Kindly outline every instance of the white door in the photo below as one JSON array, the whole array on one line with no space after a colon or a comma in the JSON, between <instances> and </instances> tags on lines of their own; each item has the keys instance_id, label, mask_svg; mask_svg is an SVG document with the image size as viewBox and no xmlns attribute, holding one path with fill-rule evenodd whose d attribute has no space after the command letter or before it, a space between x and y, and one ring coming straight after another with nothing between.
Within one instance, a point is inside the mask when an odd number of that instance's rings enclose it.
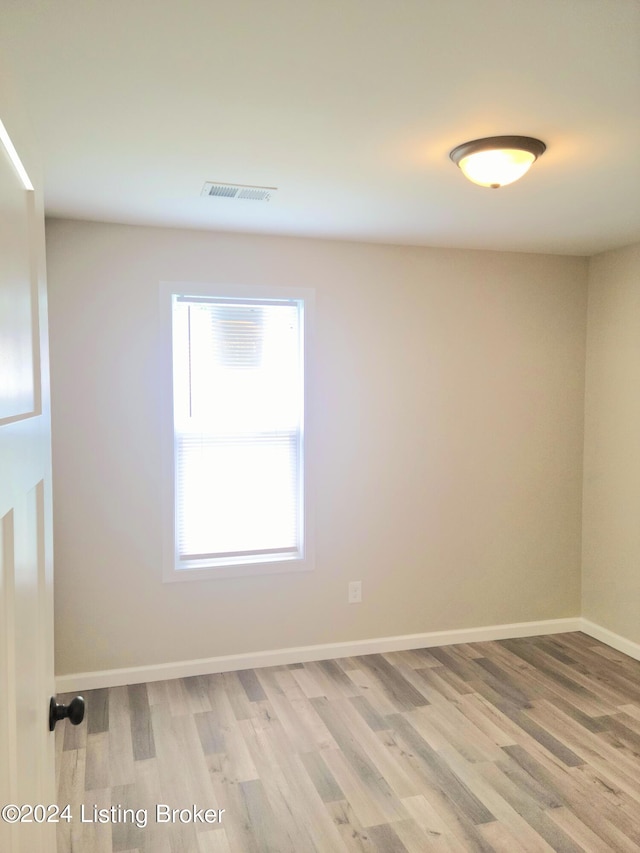
<instances>
[{"instance_id":1,"label":"white door","mask_svg":"<svg viewBox=\"0 0 640 853\"><path fill-rule=\"evenodd\" d=\"M39 192L26 189L4 141L0 143L0 808L14 804L21 808L21 822L13 823L15 809L0 811L0 850L4 853L55 853L55 824L38 822L47 814L36 808L31 814L28 807L55 805L54 743L48 725L48 703L53 691L53 601L50 430L45 269L44 264L44 223ZM0 134L7 130L30 177L36 181L36 167L15 104L11 104L7 92L0 90Z\"/></svg>"}]
</instances>

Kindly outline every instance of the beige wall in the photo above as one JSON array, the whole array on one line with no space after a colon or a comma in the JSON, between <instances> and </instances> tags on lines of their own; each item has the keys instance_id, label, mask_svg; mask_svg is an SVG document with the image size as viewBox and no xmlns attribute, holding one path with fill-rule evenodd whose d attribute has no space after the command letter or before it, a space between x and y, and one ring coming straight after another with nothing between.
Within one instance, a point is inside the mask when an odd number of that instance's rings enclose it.
<instances>
[{"instance_id":1,"label":"beige wall","mask_svg":"<svg viewBox=\"0 0 640 853\"><path fill-rule=\"evenodd\" d=\"M586 386L583 551L583 616L633 642L640 642L640 245L592 257L589 266L589 290Z\"/></svg>"},{"instance_id":2,"label":"beige wall","mask_svg":"<svg viewBox=\"0 0 640 853\"><path fill-rule=\"evenodd\" d=\"M581 511L586 300L586 261L580 258L415 248L194 232L53 220L48 223L55 505L57 672L61 674L304 645L579 615L580 608ZM317 374L312 400L319 437L317 452L317 545L315 572L169 584L161 583L160 403L167 381L159 372L158 284L161 279L316 287ZM363 580L363 604L347 605L347 581Z\"/></svg>"}]
</instances>

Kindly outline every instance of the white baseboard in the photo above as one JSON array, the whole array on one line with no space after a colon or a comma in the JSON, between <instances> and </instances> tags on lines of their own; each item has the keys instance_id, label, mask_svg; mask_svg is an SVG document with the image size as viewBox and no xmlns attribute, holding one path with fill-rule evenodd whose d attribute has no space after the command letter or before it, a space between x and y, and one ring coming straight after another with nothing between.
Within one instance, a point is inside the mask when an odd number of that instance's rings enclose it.
<instances>
[{"instance_id":1,"label":"white baseboard","mask_svg":"<svg viewBox=\"0 0 640 853\"><path fill-rule=\"evenodd\" d=\"M640 661L640 644L631 641L589 620L583 618L579 621L583 624L579 630L615 649L635 659Z\"/></svg>"},{"instance_id":2,"label":"white baseboard","mask_svg":"<svg viewBox=\"0 0 640 853\"><path fill-rule=\"evenodd\" d=\"M60 675L56 677L56 692L63 693L125 685L276 665L282 665L337 658L465 643L536 636L585 630L580 617L498 625L475 628L432 632L262 651L136 667Z\"/></svg>"}]
</instances>

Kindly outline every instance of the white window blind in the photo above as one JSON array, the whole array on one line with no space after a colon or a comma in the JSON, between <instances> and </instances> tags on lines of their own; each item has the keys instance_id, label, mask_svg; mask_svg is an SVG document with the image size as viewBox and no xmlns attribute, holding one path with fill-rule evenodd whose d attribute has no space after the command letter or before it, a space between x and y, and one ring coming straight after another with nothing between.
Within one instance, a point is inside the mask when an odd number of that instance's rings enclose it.
<instances>
[{"instance_id":1,"label":"white window blind","mask_svg":"<svg viewBox=\"0 0 640 853\"><path fill-rule=\"evenodd\" d=\"M304 383L302 301L293 299L266 300L173 296L175 504L177 568L300 558L303 550L302 500Z\"/></svg>"}]
</instances>

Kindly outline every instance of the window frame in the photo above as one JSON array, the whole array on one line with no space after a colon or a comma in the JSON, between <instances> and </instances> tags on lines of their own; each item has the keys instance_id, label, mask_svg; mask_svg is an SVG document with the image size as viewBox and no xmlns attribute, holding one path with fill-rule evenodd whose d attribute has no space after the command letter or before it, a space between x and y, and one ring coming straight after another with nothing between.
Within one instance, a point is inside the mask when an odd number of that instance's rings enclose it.
<instances>
[{"instance_id":1,"label":"window frame","mask_svg":"<svg viewBox=\"0 0 640 853\"><path fill-rule=\"evenodd\" d=\"M310 415L310 393L312 378L312 367L315 290L311 288L198 282L164 281L160 283L161 383L165 392L162 397L162 472L163 582L173 582L307 571L314 569L314 551L312 467L312 427ZM217 557L216 564L187 568L178 568L179 563L176 545L175 466L174 394L173 381L173 296L182 296L271 300L292 299L302 302L302 319L304 398L303 432L301 437L302 555L283 559L263 558L252 561L235 557L222 564Z\"/></svg>"}]
</instances>

